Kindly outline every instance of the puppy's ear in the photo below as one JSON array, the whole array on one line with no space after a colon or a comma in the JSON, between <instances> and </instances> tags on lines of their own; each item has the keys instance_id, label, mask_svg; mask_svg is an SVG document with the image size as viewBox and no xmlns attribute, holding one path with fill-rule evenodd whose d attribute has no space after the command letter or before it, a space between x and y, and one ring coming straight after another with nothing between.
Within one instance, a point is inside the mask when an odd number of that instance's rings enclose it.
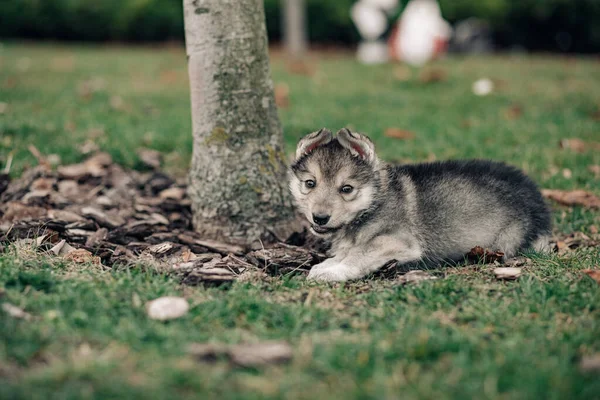
<instances>
[{"instance_id":1,"label":"puppy's ear","mask_svg":"<svg viewBox=\"0 0 600 400\"><path fill-rule=\"evenodd\" d=\"M333 138L332 132L325 128L323 128L318 131L311 133L302 138L299 142L297 146L296 153L296 160L300 159L303 156L311 153L314 149L318 147L326 144L330 142Z\"/></svg>"},{"instance_id":2,"label":"puppy's ear","mask_svg":"<svg viewBox=\"0 0 600 400\"><path fill-rule=\"evenodd\" d=\"M337 133L337 139L341 145L349 150L353 155L372 163L376 162L377 159L373 142L366 136L356 133L351 132L349 129L343 128Z\"/></svg>"}]
</instances>

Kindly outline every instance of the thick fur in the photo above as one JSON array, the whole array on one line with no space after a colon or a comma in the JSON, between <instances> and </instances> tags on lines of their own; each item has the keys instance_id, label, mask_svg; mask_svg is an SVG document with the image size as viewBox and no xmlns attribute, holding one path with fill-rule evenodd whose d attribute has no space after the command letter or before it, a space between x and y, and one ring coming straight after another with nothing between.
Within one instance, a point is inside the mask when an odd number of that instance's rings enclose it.
<instances>
[{"instance_id":1,"label":"thick fur","mask_svg":"<svg viewBox=\"0 0 600 400\"><path fill-rule=\"evenodd\" d=\"M360 278L380 268L389 261L396 260L401 263L420 261L460 261L474 246L503 251L508 258L525 249L546 250L551 229L550 214L536 185L520 171L502 163L480 160L439 162L423 164L394 166L384 164L376 157L372 142L365 136L342 130L335 139L328 130L320 130L300 141L296 159L290 170L290 188L299 209L311 224L313 233L332 241L331 258L313 267L308 278L326 281L342 281ZM314 223L313 215L326 215L330 217L326 225L320 226ZM344 193L341 188L349 184L353 189L351 193ZM307 180L315 182L315 187L307 187Z\"/></svg>"}]
</instances>

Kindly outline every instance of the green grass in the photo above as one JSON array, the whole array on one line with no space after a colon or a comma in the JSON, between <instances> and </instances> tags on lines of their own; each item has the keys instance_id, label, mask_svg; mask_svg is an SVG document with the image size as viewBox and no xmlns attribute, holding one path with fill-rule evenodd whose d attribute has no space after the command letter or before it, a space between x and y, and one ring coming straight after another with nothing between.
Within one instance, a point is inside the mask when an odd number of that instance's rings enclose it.
<instances>
[{"instance_id":1,"label":"green grass","mask_svg":"<svg viewBox=\"0 0 600 400\"><path fill-rule=\"evenodd\" d=\"M497 282L488 267L463 269L441 268L434 272L444 279L397 287L386 281L367 281L334 286L309 284L299 277L277 278L270 282L238 283L222 288L182 287L168 277L141 267L107 271L16 254L13 248L0 256L0 301L20 306L35 317L28 321L11 318L0 310L0 398L295 398L599 399L600 375L578 369L582 356L600 352L600 287L580 271L600 265L599 248L588 248L560 256L536 256L517 282ZM526 170L542 187L567 189L582 188L600 194L600 183L587 166L600 163L600 152L576 153L558 148L559 139L575 137L588 141L599 141L600 123L590 116L600 107L600 71L597 60L547 57L497 57L443 60L433 67L446 71L447 80L428 84L394 79L394 66L361 67L347 56L337 55L316 59L314 76L289 75L281 58L273 57L274 82L286 82L290 89L290 108L280 111L289 153L300 136L325 125L333 130L347 125L371 135L386 160L419 161L435 155L438 159L482 157L508 161ZM93 134L99 148L109 151L118 162L134 167L140 164L134 151L142 145L165 152L167 168L177 174L187 169L191 151L190 117L185 54L178 48L73 47L7 44L0 48L0 101L9 105L0 118L0 167L12 151L14 177L37 162L26 148L33 143L43 154L57 154L67 163L84 158L77 148ZM192 342L238 343L281 338L290 342L295 352L291 364L251 370L235 368L223 361L212 364L197 363L185 351ZM143 305L146 301L169 294L186 296L193 308L181 319L165 323L147 319ZM554 219L558 232L569 233L600 225L599 213L576 208L555 210ZM486 98L475 97L470 90L473 80L486 76L498 81L498 90ZM390 126L414 131L415 140L388 139L382 133ZM86 97L79 94L84 81L100 82L98 90ZM507 109L517 104L524 112L516 119L506 118ZM124 105L112 108L112 97L120 96ZM567 179L560 171L569 168L573 176Z\"/></svg>"}]
</instances>

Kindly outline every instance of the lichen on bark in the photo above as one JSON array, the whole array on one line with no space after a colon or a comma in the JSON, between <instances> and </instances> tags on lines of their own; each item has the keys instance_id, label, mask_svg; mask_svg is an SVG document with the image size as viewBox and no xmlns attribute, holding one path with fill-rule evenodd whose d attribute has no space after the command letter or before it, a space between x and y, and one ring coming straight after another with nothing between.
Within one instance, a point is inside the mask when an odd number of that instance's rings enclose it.
<instances>
[{"instance_id":1,"label":"lichen on bark","mask_svg":"<svg viewBox=\"0 0 600 400\"><path fill-rule=\"evenodd\" d=\"M262 0L184 0L185 29L191 92L194 145L192 164L189 176L189 193L192 200L195 229L208 237L235 243L250 245L285 237L296 226L285 177L285 159L283 155L281 126L277 115L268 59L268 48Z\"/></svg>"}]
</instances>

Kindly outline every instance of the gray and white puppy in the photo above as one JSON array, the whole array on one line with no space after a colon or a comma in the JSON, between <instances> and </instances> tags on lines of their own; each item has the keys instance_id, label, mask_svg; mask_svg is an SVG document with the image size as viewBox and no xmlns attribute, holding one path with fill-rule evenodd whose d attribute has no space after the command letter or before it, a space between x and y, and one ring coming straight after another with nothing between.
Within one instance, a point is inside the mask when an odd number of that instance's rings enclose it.
<instances>
[{"instance_id":1,"label":"gray and white puppy","mask_svg":"<svg viewBox=\"0 0 600 400\"><path fill-rule=\"evenodd\" d=\"M311 269L309 279L328 281L343 281L360 278L380 268L389 261L396 260L400 263L421 262L460 261L475 246L502 251L508 259L521 250L533 248L541 252L548 249L548 237L551 231L550 214L536 185L519 170L501 163L481 160L436 162L423 164L394 166L385 164L376 157L373 143L365 136L342 128L335 138L329 130L322 129L305 137L298 143L295 160L290 169L290 188L298 208L310 222L312 233L331 241L331 257Z\"/></svg>"}]
</instances>

